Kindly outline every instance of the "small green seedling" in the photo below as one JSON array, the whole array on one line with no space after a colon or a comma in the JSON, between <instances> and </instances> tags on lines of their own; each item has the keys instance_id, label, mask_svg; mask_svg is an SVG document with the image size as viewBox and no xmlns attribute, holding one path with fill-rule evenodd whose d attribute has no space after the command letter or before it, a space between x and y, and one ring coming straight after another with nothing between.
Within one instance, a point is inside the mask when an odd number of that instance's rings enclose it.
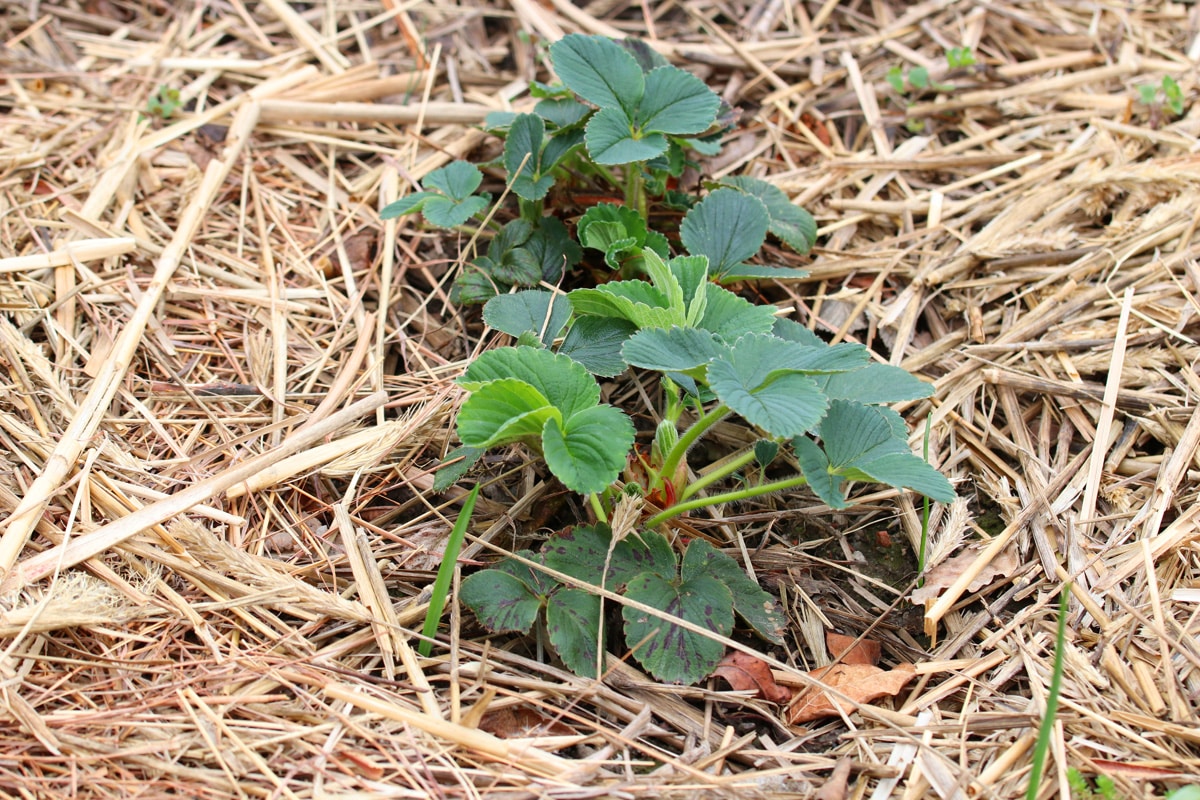
<instances>
[{"instance_id":1,"label":"small green seedling","mask_svg":"<svg viewBox=\"0 0 1200 800\"><path fill-rule=\"evenodd\" d=\"M971 47L958 47L948 49L945 54L948 67L951 71L974 66L977 62Z\"/></svg>"},{"instance_id":2,"label":"small green seedling","mask_svg":"<svg viewBox=\"0 0 1200 800\"><path fill-rule=\"evenodd\" d=\"M162 84L149 98L143 111L146 116L165 120L171 118L182 105L179 90Z\"/></svg>"},{"instance_id":3,"label":"small green seedling","mask_svg":"<svg viewBox=\"0 0 1200 800\"><path fill-rule=\"evenodd\" d=\"M1184 111L1184 100L1182 90L1176 81L1169 76L1164 76L1159 85L1145 84L1137 86L1140 101L1150 109L1152 123L1155 127L1161 122L1162 108L1168 109L1177 117L1182 115Z\"/></svg>"},{"instance_id":4,"label":"small green seedling","mask_svg":"<svg viewBox=\"0 0 1200 800\"><path fill-rule=\"evenodd\" d=\"M1070 788L1071 800L1118 800L1117 789L1114 781L1109 776L1101 774L1097 775L1093 783L1075 767L1067 767L1067 781Z\"/></svg>"}]
</instances>

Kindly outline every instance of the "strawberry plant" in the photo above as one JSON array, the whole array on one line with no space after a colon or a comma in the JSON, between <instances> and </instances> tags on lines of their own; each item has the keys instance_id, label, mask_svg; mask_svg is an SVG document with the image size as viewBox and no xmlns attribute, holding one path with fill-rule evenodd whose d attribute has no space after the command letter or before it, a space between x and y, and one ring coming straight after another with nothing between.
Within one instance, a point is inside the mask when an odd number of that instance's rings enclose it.
<instances>
[{"instance_id":1,"label":"strawberry plant","mask_svg":"<svg viewBox=\"0 0 1200 800\"><path fill-rule=\"evenodd\" d=\"M549 48L550 61L563 85L533 84L533 112L490 116L485 126L505 140L502 158L484 169L501 169L517 208L509 221L498 224L479 166L457 161L426 177L426 188L383 209L383 217L419 212L438 228L487 224L490 242L455 281L460 301L485 301L484 322L517 342L479 355L457 381L469 394L459 411L456 430L463 446L449 455L435 488L455 482L488 449L519 444L531 450L567 489L585 496L596 521L553 536L538 553L526 551L463 580L461 599L492 631L542 631L563 662L580 674L595 675L606 643L602 595L620 594L625 644L648 670L662 680L692 683L707 675L718 662L737 618L768 641L780 642L783 615L731 556L698 539L677 550L666 535L670 519L695 510L806 486L831 508L845 507L849 483L867 481L908 488L946 502L955 496L947 479L909 450L903 419L885 404L925 397L931 388L899 368L873 362L861 344L827 344L805 328L724 288L736 280L803 277L804 271L753 263L770 234L802 253L816 241L816 222L774 185L746 175L709 183L700 197L669 188L688 163L688 153L714 154L731 113L704 83L637 42L571 34ZM611 378L631 370L658 373L662 401L651 443L638 448L634 423L623 410L603 402L597 377ZM713 466L688 463L695 446L720 423L736 416L754 431L751 444ZM620 191L624 203L602 202L564 220L555 216L559 188L581 181L602 183ZM561 294L529 287L558 283L587 249L613 271L610 279ZM645 514L615 537L608 523L623 497L640 494ZM676 231L662 230L650 200L685 211ZM753 462L761 466L757 482L737 478Z\"/></svg>"},{"instance_id":2,"label":"strawberry plant","mask_svg":"<svg viewBox=\"0 0 1200 800\"><path fill-rule=\"evenodd\" d=\"M751 177L734 177L712 184L704 200L668 188L690 162L687 152L716 155L731 112L699 78L670 64L642 43L573 34L550 46L550 61L564 85L533 84L532 93L540 99L531 113L494 113L484 126L505 140L503 155L492 167L504 170L506 186L517 201L517 219L504 226L488 223L493 239L486 256L473 259L456 280L456 300L479 303L513 289L557 282L582 259L581 246L601 252L607 265L629 278L639 273L643 248L668 258L668 238L651 225L650 199L687 211L679 233L687 252L709 256L713 278L726 282L751 278L797 278L807 274L802 270L744 263L758 253L770 232L797 252L807 252L816 240L816 223L808 212L792 204L779 187ZM449 229L487 218L492 195L479 192L484 176L477 165L459 161L431 173L424 179L427 189L398 200L380 211L384 219L420 211L429 225ZM587 210L577 221L574 241L559 217L547 213L546 202L555 188L580 179L604 184L621 193L623 204L602 203Z\"/></svg>"}]
</instances>

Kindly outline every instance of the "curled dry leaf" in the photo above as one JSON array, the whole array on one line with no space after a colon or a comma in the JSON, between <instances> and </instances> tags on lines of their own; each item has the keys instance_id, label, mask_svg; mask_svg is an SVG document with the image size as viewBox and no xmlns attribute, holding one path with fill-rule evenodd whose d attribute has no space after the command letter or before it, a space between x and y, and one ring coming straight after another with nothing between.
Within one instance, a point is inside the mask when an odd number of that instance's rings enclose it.
<instances>
[{"instance_id":1,"label":"curled dry leaf","mask_svg":"<svg viewBox=\"0 0 1200 800\"><path fill-rule=\"evenodd\" d=\"M480 729L499 738L508 739L526 738L537 736L572 736L578 732L560 720L550 718L527 706L519 706L512 708L504 708L487 712L479 723Z\"/></svg>"},{"instance_id":2,"label":"curled dry leaf","mask_svg":"<svg viewBox=\"0 0 1200 800\"><path fill-rule=\"evenodd\" d=\"M884 696L895 696L915 675L915 667L910 664L902 664L891 670L885 670L866 664L838 664L831 667L809 672L811 676L843 694L856 703L866 703ZM819 689L809 689L800 694L789 710L787 718L789 723L796 724L854 710L852 704L834 697Z\"/></svg>"},{"instance_id":3,"label":"curled dry leaf","mask_svg":"<svg viewBox=\"0 0 1200 800\"><path fill-rule=\"evenodd\" d=\"M742 652L732 652L724 657L713 672L711 676L723 678L735 691L756 691L760 697L779 704L785 704L791 700L792 691L777 684L768 665L760 659Z\"/></svg>"},{"instance_id":4,"label":"curled dry leaf","mask_svg":"<svg viewBox=\"0 0 1200 800\"><path fill-rule=\"evenodd\" d=\"M940 562L926 573L924 585L912 593L911 600L914 604L930 604L957 580L966 570L970 569L978 557L982 547L970 547L958 555ZM979 571L967 588L967 592L975 592L985 587L998 578L1011 576L1021 565L1014 547L1008 547Z\"/></svg>"},{"instance_id":5,"label":"curled dry leaf","mask_svg":"<svg viewBox=\"0 0 1200 800\"><path fill-rule=\"evenodd\" d=\"M876 665L881 655L881 646L877 641L866 639L859 640L854 637L847 636L830 631L826 631L826 645L830 655L840 663L846 665L855 664Z\"/></svg>"}]
</instances>

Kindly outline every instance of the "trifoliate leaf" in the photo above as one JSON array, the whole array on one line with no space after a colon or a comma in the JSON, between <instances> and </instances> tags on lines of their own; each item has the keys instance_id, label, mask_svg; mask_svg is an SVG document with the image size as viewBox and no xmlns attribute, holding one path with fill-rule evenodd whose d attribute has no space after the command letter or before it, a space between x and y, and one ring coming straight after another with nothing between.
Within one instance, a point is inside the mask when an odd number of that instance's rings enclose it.
<instances>
[{"instance_id":1,"label":"trifoliate leaf","mask_svg":"<svg viewBox=\"0 0 1200 800\"><path fill-rule=\"evenodd\" d=\"M805 433L822 418L827 406L826 398L811 377L795 372L799 347L769 335L753 334L741 338L733 346L729 355L715 360L708 366L708 384L722 401L748 421L774 436L795 436Z\"/></svg>"},{"instance_id":2,"label":"trifoliate leaf","mask_svg":"<svg viewBox=\"0 0 1200 800\"><path fill-rule=\"evenodd\" d=\"M756 305L721 287L707 282L704 287L707 296L704 313L699 322L700 327L713 333L726 342L731 342L749 333L769 333L775 325L774 306Z\"/></svg>"},{"instance_id":3,"label":"trifoliate leaf","mask_svg":"<svg viewBox=\"0 0 1200 800\"><path fill-rule=\"evenodd\" d=\"M548 419L562 416L538 390L524 381L512 377L477 385L459 410L457 425L460 440L467 446L485 449L502 444L521 441L536 441L541 435Z\"/></svg>"},{"instance_id":4,"label":"trifoliate leaf","mask_svg":"<svg viewBox=\"0 0 1200 800\"><path fill-rule=\"evenodd\" d=\"M579 525L552 536L545 542L542 549L546 566L594 586L601 586L612 534L608 526L603 524L590 525Z\"/></svg>"},{"instance_id":5,"label":"trifoliate leaf","mask_svg":"<svg viewBox=\"0 0 1200 800\"><path fill-rule=\"evenodd\" d=\"M778 186L759 179L747 176L737 176L722 179L722 184L734 187L761 200L766 207L770 218L769 231L798 253L807 253L815 243L817 234L817 225L811 214L804 209L793 204Z\"/></svg>"},{"instance_id":6,"label":"trifoliate leaf","mask_svg":"<svg viewBox=\"0 0 1200 800\"><path fill-rule=\"evenodd\" d=\"M636 134L629 116L621 108L600 108L588 122L585 131L585 141L590 155L597 164L616 165L651 159L665 151L667 146L667 138L659 133Z\"/></svg>"},{"instance_id":7,"label":"trifoliate leaf","mask_svg":"<svg viewBox=\"0 0 1200 800\"><path fill-rule=\"evenodd\" d=\"M687 327L674 326L670 328L651 328L640 331L629 338L622 347L622 358L631 366L664 372L689 373L705 366L715 359L728 353L728 348L720 343L709 331ZM692 376L699 378L702 374Z\"/></svg>"}]
</instances>

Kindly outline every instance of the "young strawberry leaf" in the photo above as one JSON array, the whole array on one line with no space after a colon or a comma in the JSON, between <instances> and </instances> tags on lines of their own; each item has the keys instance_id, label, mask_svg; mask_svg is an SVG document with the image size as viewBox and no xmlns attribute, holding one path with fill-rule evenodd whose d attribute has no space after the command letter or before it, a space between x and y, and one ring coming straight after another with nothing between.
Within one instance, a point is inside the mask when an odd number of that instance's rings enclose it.
<instances>
[{"instance_id":1,"label":"young strawberry leaf","mask_svg":"<svg viewBox=\"0 0 1200 800\"><path fill-rule=\"evenodd\" d=\"M633 656L657 679L664 682L694 683L711 672L725 652L725 646L719 642L626 605L621 612L625 621L625 636L627 644L638 647ZM731 590L716 577L701 573L679 580L670 580L657 574L647 572L637 576L629 582L626 593L627 597L695 624L722 636L729 636L733 626L733 605Z\"/></svg>"},{"instance_id":2,"label":"young strawberry leaf","mask_svg":"<svg viewBox=\"0 0 1200 800\"><path fill-rule=\"evenodd\" d=\"M714 120L719 106L719 98L699 78L684 70L669 65L657 68L646 74L644 96L633 119L638 130L662 132L668 134L696 134L707 130Z\"/></svg>"},{"instance_id":3,"label":"young strawberry leaf","mask_svg":"<svg viewBox=\"0 0 1200 800\"><path fill-rule=\"evenodd\" d=\"M735 176L722 179L720 184L735 188L762 201L768 211L769 223L768 230L798 253L807 253L815 243L817 234L817 225L811 214L804 209L791 203L787 196L778 186L759 179L747 176Z\"/></svg>"},{"instance_id":4,"label":"young strawberry leaf","mask_svg":"<svg viewBox=\"0 0 1200 800\"><path fill-rule=\"evenodd\" d=\"M871 481L916 491L940 502L951 502L955 497L953 487L940 472L911 452L905 440L896 431L893 416L895 412L844 400L834 400L817 429L823 449L804 436L797 437L793 442L803 473L818 496L831 507L845 507L840 485L843 480Z\"/></svg>"},{"instance_id":5,"label":"young strawberry leaf","mask_svg":"<svg viewBox=\"0 0 1200 800\"><path fill-rule=\"evenodd\" d=\"M666 237L657 232L649 231L642 216L632 209L611 203L602 203L588 209L577 225L577 235L584 246L604 252L606 263L614 269L619 269L627 261L641 261L643 249L648 249L665 258L669 256L669 245Z\"/></svg>"},{"instance_id":6,"label":"young strawberry leaf","mask_svg":"<svg viewBox=\"0 0 1200 800\"><path fill-rule=\"evenodd\" d=\"M446 491L467 473L477 462L484 453L484 449L460 446L448 452L442 462L442 466L438 469L434 476L433 491L438 493Z\"/></svg>"},{"instance_id":7,"label":"young strawberry leaf","mask_svg":"<svg viewBox=\"0 0 1200 800\"><path fill-rule=\"evenodd\" d=\"M532 628L544 600L525 583L513 575L498 569L486 569L464 578L459 589L459 598L475 615L479 622L495 633L513 631L528 633Z\"/></svg>"},{"instance_id":8,"label":"young strawberry leaf","mask_svg":"<svg viewBox=\"0 0 1200 800\"><path fill-rule=\"evenodd\" d=\"M491 199L491 194L474 195L482 181L482 173L475 165L462 161L456 161L429 173L423 182L437 191L422 191L411 194L384 207L380 212L381 219L392 219L408 213L421 212L428 223L442 228L453 228L464 223L472 217L485 211Z\"/></svg>"},{"instance_id":9,"label":"young strawberry leaf","mask_svg":"<svg viewBox=\"0 0 1200 800\"><path fill-rule=\"evenodd\" d=\"M869 405L899 402L929 397L933 392L933 386L899 367L878 363L870 363L859 369L830 375L817 381L831 400L842 399Z\"/></svg>"},{"instance_id":10,"label":"young strawberry leaf","mask_svg":"<svg viewBox=\"0 0 1200 800\"><path fill-rule=\"evenodd\" d=\"M775 306L756 305L721 287L711 283L705 283L705 289L707 297L704 311L699 323L699 327L716 335L724 341L731 342L749 333L769 333L776 323Z\"/></svg>"},{"instance_id":11,"label":"young strawberry leaf","mask_svg":"<svg viewBox=\"0 0 1200 800\"><path fill-rule=\"evenodd\" d=\"M748 259L758 253L764 243L769 224L769 215L762 201L734 189L719 189L711 193L685 216L680 229L680 239L690 254L708 256L710 275L719 280L733 273Z\"/></svg>"},{"instance_id":12,"label":"young strawberry leaf","mask_svg":"<svg viewBox=\"0 0 1200 800\"><path fill-rule=\"evenodd\" d=\"M554 183L553 175L543 174L550 169L544 166L542 160L545 125L541 117L534 114L520 114L512 122L505 142L504 161L510 188L521 198L532 201L544 198Z\"/></svg>"},{"instance_id":13,"label":"young strawberry leaf","mask_svg":"<svg viewBox=\"0 0 1200 800\"><path fill-rule=\"evenodd\" d=\"M576 588L563 588L556 592L547 607L547 630L550 643L567 668L581 677L597 678L598 653L597 646L602 640L601 597Z\"/></svg>"},{"instance_id":14,"label":"young strawberry leaf","mask_svg":"<svg viewBox=\"0 0 1200 800\"><path fill-rule=\"evenodd\" d=\"M613 317L586 316L578 319L570 328L558 350L558 354L565 355L582 364L590 373L603 377L613 377L625 371L628 366L621 356L622 344L637 330L637 326L627 320Z\"/></svg>"},{"instance_id":15,"label":"young strawberry leaf","mask_svg":"<svg viewBox=\"0 0 1200 800\"><path fill-rule=\"evenodd\" d=\"M751 334L736 341L729 355L713 361L708 367L708 384L721 401L748 421L775 436L795 436L805 433L819 421L826 411L827 401L812 377L796 371L803 368L803 348L769 335Z\"/></svg>"},{"instance_id":16,"label":"young strawberry leaf","mask_svg":"<svg viewBox=\"0 0 1200 800\"><path fill-rule=\"evenodd\" d=\"M515 337L531 331L538 335L540 342L545 346L549 346L567 324L571 313L571 306L564 296L541 290L527 290L492 298L484 308L483 316L486 324L495 329Z\"/></svg>"},{"instance_id":17,"label":"young strawberry leaf","mask_svg":"<svg viewBox=\"0 0 1200 800\"><path fill-rule=\"evenodd\" d=\"M599 405L577 412L560 422L556 419L548 419L542 432L542 446L544 459L551 472L570 490L583 495L600 493L617 479L625 465L627 456L634 440L634 428L623 412L609 405Z\"/></svg>"},{"instance_id":18,"label":"young strawberry leaf","mask_svg":"<svg viewBox=\"0 0 1200 800\"><path fill-rule=\"evenodd\" d=\"M576 314L580 316L588 315L626 319L640 328L655 327L667 327L685 324L685 315L678 310L671 309L664 294L647 282L639 280L610 282L594 289L578 289L569 293L568 297Z\"/></svg>"},{"instance_id":19,"label":"young strawberry leaf","mask_svg":"<svg viewBox=\"0 0 1200 800\"><path fill-rule=\"evenodd\" d=\"M667 147L667 139L663 134L654 132L639 133L633 126L630 117L622 108L602 108L592 116L585 129L585 142L592 158L597 164L616 165L648 160L664 152Z\"/></svg>"},{"instance_id":20,"label":"young strawberry leaf","mask_svg":"<svg viewBox=\"0 0 1200 800\"><path fill-rule=\"evenodd\" d=\"M694 328L674 326L670 328L650 328L637 332L626 341L621 351L623 358L630 366L664 372L686 373L697 379L703 380L705 367L715 359L728 354L728 348L719 342L712 333Z\"/></svg>"},{"instance_id":21,"label":"young strawberry leaf","mask_svg":"<svg viewBox=\"0 0 1200 800\"><path fill-rule=\"evenodd\" d=\"M622 109L631 118L642 98L645 84L642 70L635 58L613 40L605 37L571 34L550 45L551 60L555 70L565 85L585 100L601 108Z\"/></svg>"},{"instance_id":22,"label":"young strawberry leaf","mask_svg":"<svg viewBox=\"0 0 1200 800\"><path fill-rule=\"evenodd\" d=\"M704 539L695 539L689 544L683 560L682 574L685 580L691 576L704 574L712 576L730 589L734 608L738 615L762 637L775 644L783 644L782 634L787 624L787 619L777 600L757 585L730 556L716 549Z\"/></svg>"},{"instance_id":23,"label":"young strawberry leaf","mask_svg":"<svg viewBox=\"0 0 1200 800\"><path fill-rule=\"evenodd\" d=\"M513 442L537 442L548 420L562 414L547 401L545 396L528 383L514 378L506 378L477 385L460 409L457 420L458 437L467 446L485 449Z\"/></svg>"},{"instance_id":24,"label":"young strawberry leaf","mask_svg":"<svg viewBox=\"0 0 1200 800\"><path fill-rule=\"evenodd\" d=\"M506 347L485 352L470 364L458 381L460 385L472 392L479 392L486 384L500 380L513 380L524 383L535 389L546 403L558 410L564 419L584 410L596 407L600 397L600 390L594 379L582 366L568 358L542 349L527 347Z\"/></svg>"}]
</instances>

